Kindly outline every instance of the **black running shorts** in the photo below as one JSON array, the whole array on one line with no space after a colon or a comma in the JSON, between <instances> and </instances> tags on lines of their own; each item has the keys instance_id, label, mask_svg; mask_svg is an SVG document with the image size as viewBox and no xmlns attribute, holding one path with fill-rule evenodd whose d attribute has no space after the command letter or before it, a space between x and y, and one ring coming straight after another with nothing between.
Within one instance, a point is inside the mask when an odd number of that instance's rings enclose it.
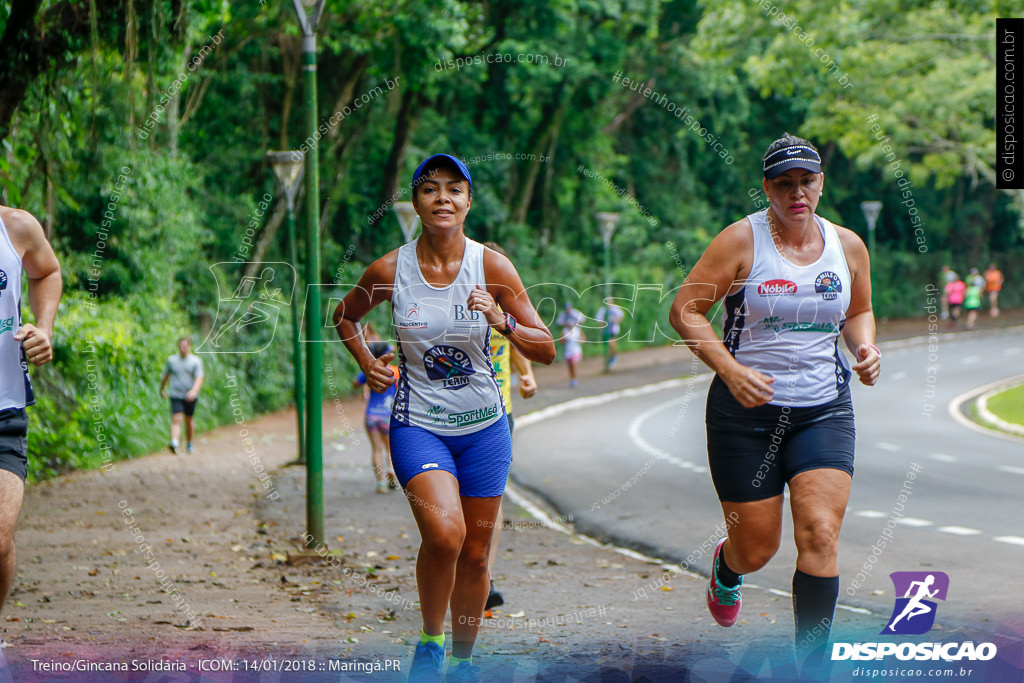
<instances>
[{"instance_id":1,"label":"black running shorts","mask_svg":"<svg viewBox=\"0 0 1024 683\"><path fill-rule=\"evenodd\" d=\"M195 407L198 399L191 401L185 399L171 398L170 401L172 415L178 413L183 413L190 418L194 415Z\"/></svg>"},{"instance_id":2,"label":"black running shorts","mask_svg":"<svg viewBox=\"0 0 1024 683\"><path fill-rule=\"evenodd\" d=\"M22 408L14 408L0 412L0 469L8 471L18 476L24 481L27 476L27 429L28 423L26 410Z\"/></svg>"},{"instance_id":3,"label":"black running shorts","mask_svg":"<svg viewBox=\"0 0 1024 683\"><path fill-rule=\"evenodd\" d=\"M845 384L836 399L822 405L805 407L787 407L768 404L746 409L732 395L724 381L716 376L709 389L706 411L707 441L710 471L720 500L724 502L748 502L766 499L782 494L785 486L794 476L808 470L824 468L839 469L853 476L854 466L855 434L854 417L849 387Z\"/></svg>"}]
</instances>

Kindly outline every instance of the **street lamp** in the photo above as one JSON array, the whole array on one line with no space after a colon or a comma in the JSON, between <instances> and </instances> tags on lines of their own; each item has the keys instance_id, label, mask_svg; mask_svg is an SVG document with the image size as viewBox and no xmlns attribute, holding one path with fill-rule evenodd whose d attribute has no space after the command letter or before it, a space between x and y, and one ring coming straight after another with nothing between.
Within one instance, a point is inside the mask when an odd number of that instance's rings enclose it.
<instances>
[{"instance_id":1,"label":"street lamp","mask_svg":"<svg viewBox=\"0 0 1024 683\"><path fill-rule=\"evenodd\" d=\"M604 300L606 326L610 321L611 316L610 249L611 240L620 218L620 214L615 212L598 212L596 216L602 236L604 247L604 267L605 295ZM605 337L605 370L609 371L611 358L610 351L610 333L606 328Z\"/></svg>"},{"instance_id":2,"label":"street lamp","mask_svg":"<svg viewBox=\"0 0 1024 683\"><path fill-rule=\"evenodd\" d=\"M868 226L869 248L869 254L873 257L875 254L875 234L876 222L883 206L882 202L878 201L863 201L860 205Z\"/></svg>"},{"instance_id":3,"label":"street lamp","mask_svg":"<svg viewBox=\"0 0 1024 683\"><path fill-rule=\"evenodd\" d=\"M292 300L293 327L292 344L294 373L293 384L294 402L296 407L298 436L298 453L296 464L306 464L304 421L304 391L302 375L303 370L300 337L301 302L298 273L297 236L294 214L294 203L303 175L304 153L300 151L267 152L267 158L276 176L280 189L284 192L286 200L290 262L293 266L296 280Z\"/></svg>"},{"instance_id":4,"label":"street lamp","mask_svg":"<svg viewBox=\"0 0 1024 683\"><path fill-rule=\"evenodd\" d=\"M415 210L413 203L409 201L395 202L393 208L399 220L403 234L405 242L409 242L415 233L418 221L418 215Z\"/></svg>"},{"instance_id":5,"label":"street lamp","mask_svg":"<svg viewBox=\"0 0 1024 683\"><path fill-rule=\"evenodd\" d=\"M316 27L321 17L326 0L292 0L302 32L303 63L307 132L306 176L307 222L306 230L307 340L308 344L306 425L307 515L308 547L324 542L323 471L322 452L322 350L320 344L320 328L322 324L320 306L319 178L318 171L319 146L317 90Z\"/></svg>"}]
</instances>

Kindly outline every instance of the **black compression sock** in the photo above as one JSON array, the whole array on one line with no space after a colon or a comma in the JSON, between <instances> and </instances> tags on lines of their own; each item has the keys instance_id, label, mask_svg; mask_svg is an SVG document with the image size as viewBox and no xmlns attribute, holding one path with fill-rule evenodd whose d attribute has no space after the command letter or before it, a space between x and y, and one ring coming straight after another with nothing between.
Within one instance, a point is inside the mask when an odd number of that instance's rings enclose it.
<instances>
[{"instance_id":1,"label":"black compression sock","mask_svg":"<svg viewBox=\"0 0 1024 683\"><path fill-rule=\"evenodd\" d=\"M720 585L729 588L733 588L739 585L741 581L741 576L732 570L725 562L724 551L719 553L717 565L715 569L717 579Z\"/></svg>"},{"instance_id":2,"label":"black compression sock","mask_svg":"<svg viewBox=\"0 0 1024 683\"><path fill-rule=\"evenodd\" d=\"M827 646L839 590L839 577L820 577L809 575L797 569L794 574L792 585L796 646L797 654L802 656L817 650L824 650Z\"/></svg>"}]
</instances>

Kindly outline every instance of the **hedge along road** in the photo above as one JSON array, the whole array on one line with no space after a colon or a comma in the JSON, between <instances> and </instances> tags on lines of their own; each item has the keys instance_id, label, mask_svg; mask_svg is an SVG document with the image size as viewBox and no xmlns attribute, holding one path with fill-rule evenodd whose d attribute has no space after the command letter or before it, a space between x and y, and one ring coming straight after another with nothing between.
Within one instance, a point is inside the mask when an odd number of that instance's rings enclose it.
<instances>
[{"instance_id":1,"label":"hedge along road","mask_svg":"<svg viewBox=\"0 0 1024 683\"><path fill-rule=\"evenodd\" d=\"M975 578L983 567L1010 568L1024 563L1024 529L1020 522L1020 489L1024 482L1024 452L1021 443L984 435L953 420L947 411L948 403L966 391L1005 376L1024 356L1020 327L974 334L915 339L885 344L883 376L875 389L853 384L858 433L855 482L840 541L840 604L872 610L882 621L891 612L893 587L887 575L894 571L933 569L950 574L950 599L939 608L938 623L956 623L991 630L1014 619L1024 601L1024 586L1002 581L997 592ZM693 571L708 572L707 539L721 535L724 522L707 468L703 413L709 376L704 365L691 366L688 350L678 349L683 378L658 391L631 397L627 396L530 424L530 419L519 419L513 475L518 483L548 499L562 515L572 514L577 530L678 562L691 558ZM767 568L748 577L748 583L788 592L796 557L788 515L781 549Z\"/></svg>"}]
</instances>

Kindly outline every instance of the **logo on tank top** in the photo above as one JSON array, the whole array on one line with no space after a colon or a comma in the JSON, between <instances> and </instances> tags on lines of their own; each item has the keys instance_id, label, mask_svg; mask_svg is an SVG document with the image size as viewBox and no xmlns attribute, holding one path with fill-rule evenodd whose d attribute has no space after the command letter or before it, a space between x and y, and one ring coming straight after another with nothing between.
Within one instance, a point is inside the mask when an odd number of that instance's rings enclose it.
<instances>
[{"instance_id":1,"label":"logo on tank top","mask_svg":"<svg viewBox=\"0 0 1024 683\"><path fill-rule=\"evenodd\" d=\"M822 294L823 300L835 300L842 291L842 285L838 276L834 273L830 271L825 271L818 275L815 281L815 292Z\"/></svg>"},{"instance_id":2,"label":"logo on tank top","mask_svg":"<svg viewBox=\"0 0 1024 683\"><path fill-rule=\"evenodd\" d=\"M404 319L395 321L395 327L403 329L425 329L429 326L427 322L419 320L420 310L420 306L419 302L413 302L408 304Z\"/></svg>"},{"instance_id":3,"label":"logo on tank top","mask_svg":"<svg viewBox=\"0 0 1024 683\"><path fill-rule=\"evenodd\" d=\"M795 295L797 291L797 284L791 281L782 279L776 279L761 283L757 289L759 295L764 297L771 296L788 296Z\"/></svg>"},{"instance_id":4,"label":"logo on tank top","mask_svg":"<svg viewBox=\"0 0 1024 683\"><path fill-rule=\"evenodd\" d=\"M457 390L469 385L469 376L475 372L468 354L457 347L446 345L437 345L432 347L424 354L423 361L428 377L432 380L441 381L443 388L450 390Z\"/></svg>"},{"instance_id":5,"label":"logo on tank top","mask_svg":"<svg viewBox=\"0 0 1024 683\"><path fill-rule=\"evenodd\" d=\"M0 268L0 297L3 293L7 288L8 284L8 278L6 273Z\"/></svg>"}]
</instances>

